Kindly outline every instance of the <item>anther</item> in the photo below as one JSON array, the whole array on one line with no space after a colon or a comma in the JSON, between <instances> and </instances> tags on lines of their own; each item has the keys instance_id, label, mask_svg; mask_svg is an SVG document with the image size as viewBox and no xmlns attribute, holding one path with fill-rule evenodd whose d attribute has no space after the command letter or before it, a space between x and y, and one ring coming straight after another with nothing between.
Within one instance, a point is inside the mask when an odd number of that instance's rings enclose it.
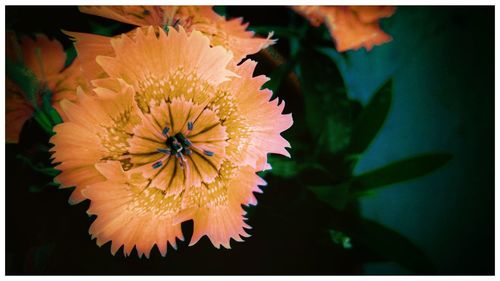
<instances>
[{"instance_id":1,"label":"anther","mask_svg":"<svg viewBox=\"0 0 500 281\"><path fill-rule=\"evenodd\" d=\"M178 152L177 151L176 156L179 160L180 167L183 168L184 168L185 159L184 158L182 154L183 153Z\"/></svg>"},{"instance_id":2,"label":"anther","mask_svg":"<svg viewBox=\"0 0 500 281\"><path fill-rule=\"evenodd\" d=\"M187 127L189 131L193 130L193 124L190 120L187 124Z\"/></svg>"},{"instance_id":3,"label":"anther","mask_svg":"<svg viewBox=\"0 0 500 281\"><path fill-rule=\"evenodd\" d=\"M213 156L214 154L214 152L206 150L203 150L203 153L207 156Z\"/></svg>"},{"instance_id":4,"label":"anther","mask_svg":"<svg viewBox=\"0 0 500 281\"><path fill-rule=\"evenodd\" d=\"M168 136L169 128L167 127L165 127L162 131L163 136Z\"/></svg>"},{"instance_id":5,"label":"anther","mask_svg":"<svg viewBox=\"0 0 500 281\"><path fill-rule=\"evenodd\" d=\"M156 162L151 166L155 169L156 169L162 166L162 162L160 161L158 161Z\"/></svg>"},{"instance_id":6,"label":"anther","mask_svg":"<svg viewBox=\"0 0 500 281\"><path fill-rule=\"evenodd\" d=\"M159 148L158 147L157 152L163 153L169 155L171 154L171 151L168 149Z\"/></svg>"},{"instance_id":7,"label":"anther","mask_svg":"<svg viewBox=\"0 0 500 281\"><path fill-rule=\"evenodd\" d=\"M175 135L175 137L181 144L182 145L186 147L188 147L192 144L191 143L182 133L179 133Z\"/></svg>"}]
</instances>

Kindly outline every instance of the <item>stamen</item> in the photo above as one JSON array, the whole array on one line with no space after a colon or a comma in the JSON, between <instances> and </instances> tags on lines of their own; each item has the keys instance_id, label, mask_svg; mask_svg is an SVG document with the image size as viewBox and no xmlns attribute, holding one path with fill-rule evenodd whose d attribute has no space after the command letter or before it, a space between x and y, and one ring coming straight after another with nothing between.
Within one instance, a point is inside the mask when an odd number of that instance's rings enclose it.
<instances>
[{"instance_id":1,"label":"stamen","mask_svg":"<svg viewBox=\"0 0 500 281\"><path fill-rule=\"evenodd\" d=\"M151 166L155 169L156 169L162 166L162 162L160 161L158 161L156 162Z\"/></svg>"},{"instance_id":2,"label":"stamen","mask_svg":"<svg viewBox=\"0 0 500 281\"><path fill-rule=\"evenodd\" d=\"M182 146L175 137L169 137L166 142L167 146L171 148L172 150L176 152L180 152L181 151L183 147Z\"/></svg>"},{"instance_id":3,"label":"stamen","mask_svg":"<svg viewBox=\"0 0 500 281\"><path fill-rule=\"evenodd\" d=\"M177 133L175 136L175 137L183 146L188 147L192 144L191 143L182 133Z\"/></svg>"},{"instance_id":4,"label":"stamen","mask_svg":"<svg viewBox=\"0 0 500 281\"><path fill-rule=\"evenodd\" d=\"M165 127L162 131L163 136L167 137L168 136L169 128L167 127Z\"/></svg>"},{"instance_id":5,"label":"stamen","mask_svg":"<svg viewBox=\"0 0 500 281\"><path fill-rule=\"evenodd\" d=\"M184 168L185 164L184 166L185 162L185 159L182 154L183 153L177 152L176 155L177 159L178 158L180 166L182 167L180 168Z\"/></svg>"},{"instance_id":6,"label":"stamen","mask_svg":"<svg viewBox=\"0 0 500 281\"><path fill-rule=\"evenodd\" d=\"M157 152L163 153L169 155L171 154L171 150L167 149L159 148L158 147Z\"/></svg>"},{"instance_id":7,"label":"stamen","mask_svg":"<svg viewBox=\"0 0 500 281\"><path fill-rule=\"evenodd\" d=\"M173 26L175 29L180 21L180 18L177 18L173 24Z\"/></svg>"},{"instance_id":8,"label":"stamen","mask_svg":"<svg viewBox=\"0 0 500 281\"><path fill-rule=\"evenodd\" d=\"M187 124L187 127L189 131L193 130L193 124L190 120Z\"/></svg>"},{"instance_id":9,"label":"stamen","mask_svg":"<svg viewBox=\"0 0 500 281\"><path fill-rule=\"evenodd\" d=\"M203 153L207 156L213 156L214 154L214 152L206 150L203 150Z\"/></svg>"},{"instance_id":10,"label":"stamen","mask_svg":"<svg viewBox=\"0 0 500 281\"><path fill-rule=\"evenodd\" d=\"M186 155L190 156L192 153L192 151L188 148L183 149L185 150L186 154Z\"/></svg>"}]
</instances>

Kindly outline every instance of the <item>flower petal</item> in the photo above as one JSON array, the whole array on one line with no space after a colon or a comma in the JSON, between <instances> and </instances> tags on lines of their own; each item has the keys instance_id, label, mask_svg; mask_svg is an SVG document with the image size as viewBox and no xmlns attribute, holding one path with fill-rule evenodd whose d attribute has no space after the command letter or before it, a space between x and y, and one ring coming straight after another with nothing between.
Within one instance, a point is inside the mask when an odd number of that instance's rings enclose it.
<instances>
[{"instance_id":1,"label":"flower petal","mask_svg":"<svg viewBox=\"0 0 500 281\"><path fill-rule=\"evenodd\" d=\"M230 156L233 157L233 161L256 167L260 158L265 158L268 153L277 153L287 156L291 156L285 148L291 145L279 134L292 126L293 122L291 114L282 114L285 106L283 101L280 105L278 99L270 100L272 93L269 89L260 90L268 78L264 76L252 77L257 62L250 60L245 60L235 71L243 78L239 79L233 79L229 85L229 91L235 95L234 98L239 116L243 117L245 122L238 125L228 126L228 133L231 139L230 144L227 149ZM232 135L232 129L237 129L238 131ZM238 145L231 145L232 142Z\"/></svg>"},{"instance_id":2,"label":"flower petal","mask_svg":"<svg viewBox=\"0 0 500 281\"><path fill-rule=\"evenodd\" d=\"M221 245L226 248L230 248L230 239L240 242L242 241L241 237L249 237L245 230L252 228L244 222L246 212L242 209L241 205L256 204L256 200L252 192L261 192L258 185L265 185L265 182L255 174L255 169L248 166L244 167L236 167L226 162L223 166L220 177L206 188L190 193L185 200L192 202L197 202L202 205L197 210L193 217L194 225L193 235L191 239L190 246L195 244L202 237L206 235L215 247L219 248Z\"/></svg>"},{"instance_id":3,"label":"flower petal","mask_svg":"<svg viewBox=\"0 0 500 281\"><path fill-rule=\"evenodd\" d=\"M97 96L91 96L79 90L77 103L66 100L61 101L61 106L67 117L67 121L54 127L55 134L50 140L55 146L51 149L53 153L54 163L62 163L55 167L63 172L54 179L64 187L76 186L75 193L80 193L87 185L105 180L94 165L104 159L118 159L127 149L130 129L136 122L133 104L133 91L131 87L124 85L121 93L97 91ZM75 197L74 203L80 202L83 197Z\"/></svg>"},{"instance_id":4,"label":"flower petal","mask_svg":"<svg viewBox=\"0 0 500 281\"><path fill-rule=\"evenodd\" d=\"M32 106L24 98L20 88L18 86L8 79L6 79L6 135L6 139L7 143L17 143L19 140L20 134L24 124L27 120L31 118L34 110Z\"/></svg>"},{"instance_id":5,"label":"flower petal","mask_svg":"<svg viewBox=\"0 0 500 281\"><path fill-rule=\"evenodd\" d=\"M180 224L175 217L180 211L180 202L179 197L165 196L158 190L122 182L123 178L131 176L123 171L119 163L111 161L99 165L101 170L106 170L109 177L106 181L90 185L85 189L84 194L91 202L88 214L98 216L88 231L93 238L97 238L97 244L102 245L109 241L112 241L111 251L113 256L122 245L126 256L130 255L135 245L139 258L143 255L149 258L150 252L154 245L157 245L162 255L165 256L168 243L175 248L177 238L183 240Z\"/></svg>"}]
</instances>

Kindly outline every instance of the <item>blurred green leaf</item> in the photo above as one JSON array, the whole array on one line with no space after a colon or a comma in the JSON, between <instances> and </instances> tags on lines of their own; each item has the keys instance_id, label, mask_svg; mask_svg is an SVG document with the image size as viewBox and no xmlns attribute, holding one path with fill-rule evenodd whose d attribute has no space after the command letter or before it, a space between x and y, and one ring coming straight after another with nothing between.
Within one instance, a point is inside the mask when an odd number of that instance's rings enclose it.
<instances>
[{"instance_id":1,"label":"blurred green leaf","mask_svg":"<svg viewBox=\"0 0 500 281\"><path fill-rule=\"evenodd\" d=\"M15 157L18 159L35 171L51 177L54 177L56 176L61 172L57 170L50 166L45 166L41 163L35 163L29 158L23 155L19 154Z\"/></svg>"},{"instance_id":2,"label":"blurred green leaf","mask_svg":"<svg viewBox=\"0 0 500 281\"><path fill-rule=\"evenodd\" d=\"M226 16L227 15L227 11L226 6L214 6L213 9L216 13L222 16Z\"/></svg>"},{"instance_id":3,"label":"blurred green leaf","mask_svg":"<svg viewBox=\"0 0 500 281\"><path fill-rule=\"evenodd\" d=\"M343 80L339 71L333 61L324 55L312 49L306 49L300 61L300 73L299 78L301 82L301 86L305 101L306 115L306 121L313 137L318 141L313 145L317 148L313 155L317 156L323 151L327 151L331 153L339 152L347 146L349 142L353 120L351 103L348 98Z\"/></svg>"},{"instance_id":4,"label":"blurred green leaf","mask_svg":"<svg viewBox=\"0 0 500 281\"><path fill-rule=\"evenodd\" d=\"M400 182L420 177L432 172L445 165L452 157L450 154L424 154L392 163L381 168L353 177L347 181L337 185L325 185L309 186L308 189L312 191L317 197L321 201L338 210L343 210L350 201L360 197L369 196L374 196L374 189L385 187Z\"/></svg>"},{"instance_id":5,"label":"blurred green leaf","mask_svg":"<svg viewBox=\"0 0 500 281\"><path fill-rule=\"evenodd\" d=\"M34 107L37 107L37 93L40 86L38 81L35 75L27 68L22 64L6 58L6 73L7 77L20 87L26 98Z\"/></svg>"},{"instance_id":6,"label":"blurred green leaf","mask_svg":"<svg viewBox=\"0 0 500 281\"><path fill-rule=\"evenodd\" d=\"M265 88L270 89L273 93L274 97L277 93L283 79L290 71L291 67L289 63L283 63L274 69L270 76L270 80L266 82L263 86L263 88Z\"/></svg>"},{"instance_id":7,"label":"blurred green leaf","mask_svg":"<svg viewBox=\"0 0 500 281\"><path fill-rule=\"evenodd\" d=\"M109 23L105 25L93 21L89 21L92 31L92 33L104 36L113 36L115 32L116 31L120 28L121 24L119 23Z\"/></svg>"},{"instance_id":8,"label":"blurred green leaf","mask_svg":"<svg viewBox=\"0 0 500 281\"><path fill-rule=\"evenodd\" d=\"M271 165L272 169L268 172L271 173L271 174L285 178L293 178L299 173L300 169L299 165L294 160L286 158L284 158L280 156L274 156L272 155L268 157L268 163Z\"/></svg>"},{"instance_id":9,"label":"blurred green leaf","mask_svg":"<svg viewBox=\"0 0 500 281\"><path fill-rule=\"evenodd\" d=\"M350 191L354 193L358 193L362 194L368 191L419 177L423 176L432 172L445 165L453 156L449 154L425 154L421 155L395 162L381 168L368 172L362 174L353 178L350 185Z\"/></svg>"},{"instance_id":10,"label":"blurred green leaf","mask_svg":"<svg viewBox=\"0 0 500 281\"><path fill-rule=\"evenodd\" d=\"M75 49L74 45L73 43L70 47L65 50L66 54L65 68L66 67L68 67L73 61L76 58L77 54L76 47Z\"/></svg>"},{"instance_id":11,"label":"blurred green leaf","mask_svg":"<svg viewBox=\"0 0 500 281\"><path fill-rule=\"evenodd\" d=\"M390 108L392 97L392 79L384 84L375 94L363 110L360 115L353 128L353 129L348 150L352 155L360 154L366 150L366 149L376 136L386 119Z\"/></svg>"},{"instance_id":12,"label":"blurred green leaf","mask_svg":"<svg viewBox=\"0 0 500 281\"><path fill-rule=\"evenodd\" d=\"M270 80L266 82L263 86L263 88L267 88L273 91L273 98L276 97L281 85L283 81L295 67L298 62L300 58L301 53L295 53L287 62L280 65L275 69L273 71L270 76ZM269 48L270 51L275 49Z\"/></svg>"},{"instance_id":13,"label":"blurred green leaf","mask_svg":"<svg viewBox=\"0 0 500 281\"><path fill-rule=\"evenodd\" d=\"M359 228L350 231L346 231L351 237L354 243L361 243L374 252L387 260L393 261L419 274L432 274L436 272L435 266L421 249L408 239L397 232L378 223L367 219L363 219Z\"/></svg>"},{"instance_id":14,"label":"blurred green leaf","mask_svg":"<svg viewBox=\"0 0 500 281\"><path fill-rule=\"evenodd\" d=\"M59 115L52 106L52 94L50 90L42 88L36 76L26 67L22 63L14 62L13 60L7 59L6 66L7 77L10 79L20 87L23 93L34 109L33 117L48 134L52 134L52 127L56 124L61 123L62 121Z\"/></svg>"},{"instance_id":15,"label":"blurred green leaf","mask_svg":"<svg viewBox=\"0 0 500 281\"><path fill-rule=\"evenodd\" d=\"M62 120L60 116L57 111L53 108L52 103L52 93L49 89L45 89L41 92L42 98L42 111L47 115L50 120L51 125L53 126L57 124L62 123Z\"/></svg>"},{"instance_id":16,"label":"blurred green leaf","mask_svg":"<svg viewBox=\"0 0 500 281\"><path fill-rule=\"evenodd\" d=\"M349 184L347 183L334 186L308 186L308 189L312 191L320 201L322 201L326 203L330 206L338 210L343 210L346 206L350 199L349 192Z\"/></svg>"},{"instance_id":17,"label":"blurred green leaf","mask_svg":"<svg viewBox=\"0 0 500 281\"><path fill-rule=\"evenodd\" d=\"M331 239L333 243L340 245L345 249L349 249L352 248L351 241L350 237L348 236L344 233L340 231L333 230L329 230L330 236Z\"/></svg>"}]
</instances>

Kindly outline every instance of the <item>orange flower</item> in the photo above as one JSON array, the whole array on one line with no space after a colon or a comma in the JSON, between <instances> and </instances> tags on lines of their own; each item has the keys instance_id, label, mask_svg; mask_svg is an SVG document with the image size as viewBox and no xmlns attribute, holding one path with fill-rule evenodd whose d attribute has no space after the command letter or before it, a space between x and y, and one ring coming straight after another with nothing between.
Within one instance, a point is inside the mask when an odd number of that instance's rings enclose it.
<instances>
[{"instance_id":1,"label":"orange flower","mask_svg":"<svg viewBox=\"0 0 500 281\"><path fill-rule=\"evenodd\" d=\"M339 51L355 50L364 47L369 50L375 45L379 45L390 41L392 38L381 30L378 23L379 19L392 16L395 10L395 7L379 6L348 6L344 7L338 6L294 6L294 10L308 19L312 25L316 26L325 23L336 43L337 49Z\"/></svg>"},{"instance_id":2,"label":"orange flower","mask_svg":"<svg viewBox=\"0 0 500 281\"><path fill-rule=\"evenodd\" d=\"M266 38L262 38L254 37L254 33L246 30L248 23L243 25L242 18L228 20L214 12L211 6L83 6L79 8L81 12L103 17L138 26L155 26L163 28L165 26L171 25L175 26L179 25L188 31L197 30L210 38L212 45L220 45L233 52L233 59L236 64L248 55L253 54L275 43L275 40L270 39L272 33Z\"/></svg>"},{"instance_id":3,"label":"orange flower","mask_svg":"<svg viewBox=\"0 0 500 281\"><path fill-rule=\"evenodd\" d=\"M92 80L93 93L85 93L79 88L76 102L64 101L60 104L68 119L54 128L56 134L52 137L54 162L61 163L56 167L63 172L55 179L64 187L77 186L70 199L70 203L77 203L87 198L91 200L89 213L98 216L89 230L99 246L112 240L111 251L114 255L123 244L125 255L129 255L135 245L139 256L148 255L155 243L163 256L167 252L167 243L175 247L177 238L183 240L180 223L191 219L195 222L191 246L206 234L215 247L230 247L230 238L239 241L246 236L243 205L257 204L252 192L260 192L259 186L266 183L254 173L265 168L268 152L290 156L285 148L290 144L279 134L293 125L291 115L282 115L284 103L279 104L277 99L270 101L272 91L260 88L268 80L265 76L251 77L257 63L248 59L239 66L231 65L232 53L220 46L211 47L209 38L197 31L187 33L182 27L172 28L166 33L160 28L137 28L137 29L112 40L112 56L97 56L97 62L105 72L106 78Z\"/></svg>"},{"instance_id":4,"label":"orange flower","mask_svg":"<svg viewBox=\"0 0 500 281\"><path fill-rule=\"evenodd\" d=\"M19 43L13 33L7 33L6 48L7 57L14 62L22 62L35 76L39 81L43 87L46 87L52 91L52 99L56 110L61 111L56 102L64 98L70 98L68 91L72 88L70 80L65 73L61 73L64 67L66 56L62 46L58 41L49 39L44 35L37 35L34 41L27 37L21 37ZM34 106L26 97L26 93L23 93L20 87L8 79L6 81L6 142L18 143L20 133L24 124L33 114L34 110Z\"/></svg>"}]
</instances>

